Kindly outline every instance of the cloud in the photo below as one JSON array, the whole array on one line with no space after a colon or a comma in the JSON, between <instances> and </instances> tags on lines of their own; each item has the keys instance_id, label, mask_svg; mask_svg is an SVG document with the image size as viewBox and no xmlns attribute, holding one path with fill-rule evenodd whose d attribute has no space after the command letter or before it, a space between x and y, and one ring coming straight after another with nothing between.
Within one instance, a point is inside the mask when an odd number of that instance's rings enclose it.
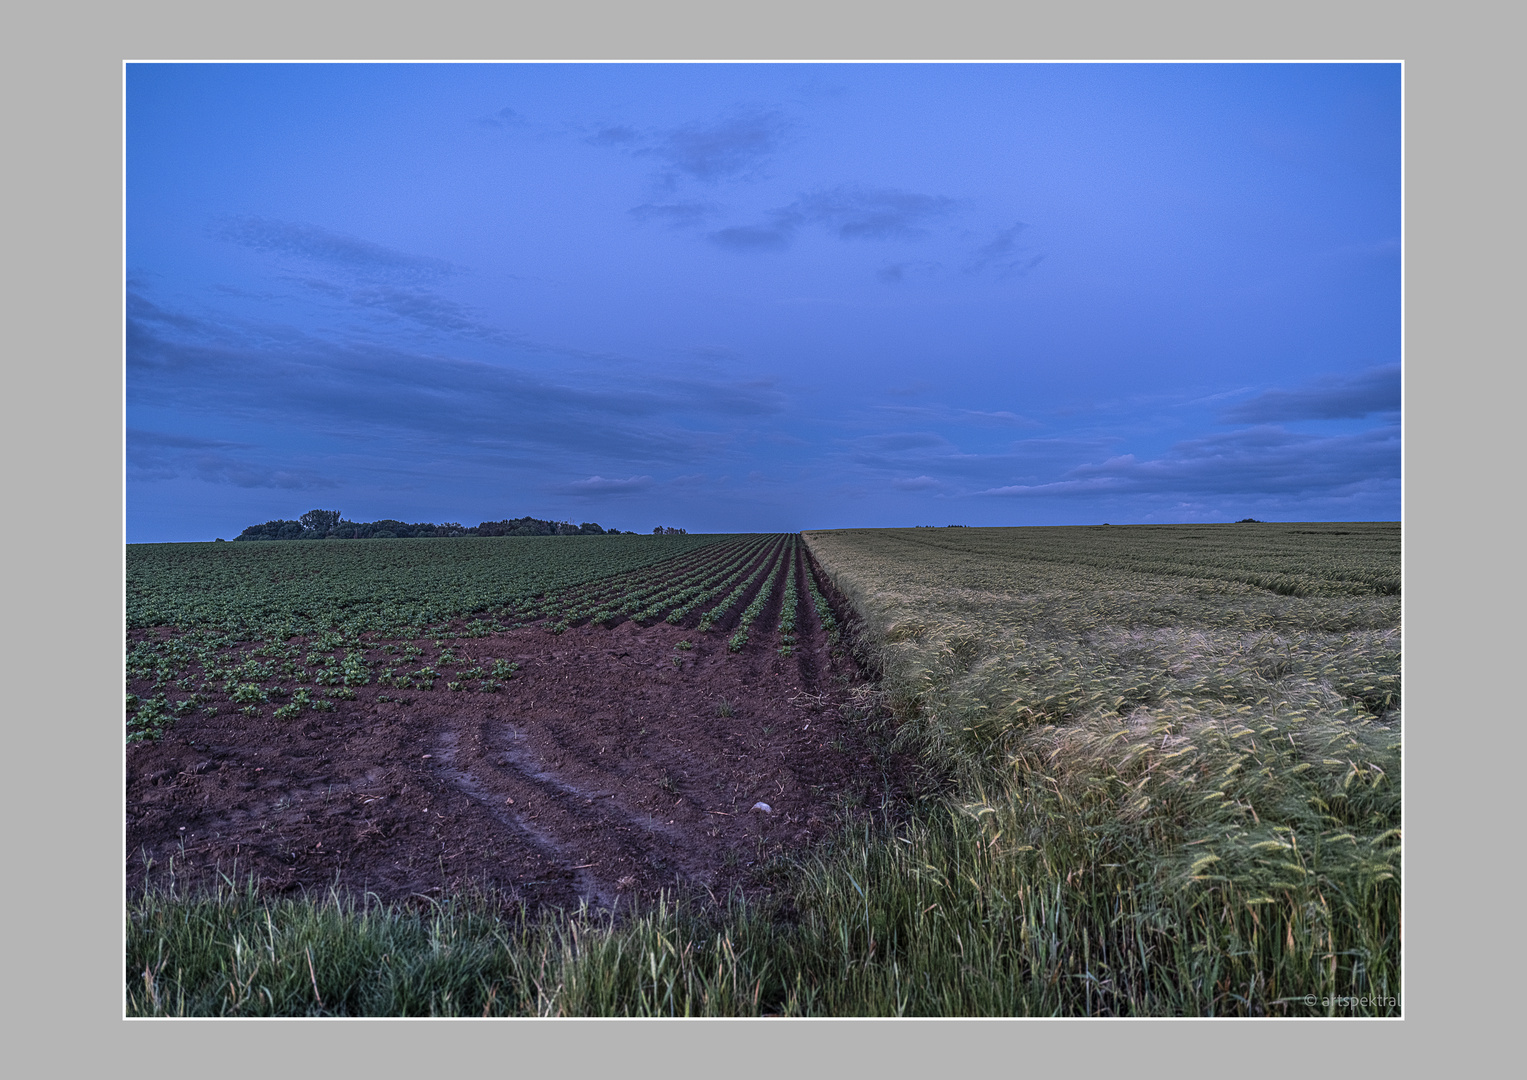
<instances>
[{"instance_id":1,"label":"cloud","mask_svg":"<svg viewBox=\"0 0 1527 1080\"><path fill-rule=\"evenodd\" d=\"M375 286L354 290L348 293L347 299L356 305L383 311L437 330L501 339L502 335L478 321L466 307L425 289Z\"/></svg>"},{"instance_id":2,"label":"cloud","mask_svg":"<svg viewBox=\"0 0 1527 1080\"><path fill-rule=\"evenodd\" d=\"M949 197L890 189L872 189L859 186L841 186L803 194L790 204L769 211L763 223L729 227L710 233L709 240L734 250L769 250L787 247L801 229L810 226L826 229L841 240L906 240L924 237L928 224L950 212L959 204Z\"/></svg>"},{"instance_id":3,"label":"cloud","mask_svg":"<svg viewBox=\"0 0 1527 1080\"><path fill-rule=\"evenodd\" d=\"M1024 222L1017 222L1008 227L997 231L992 240L976 250L966 267L966 272L973 274L991 269L1000 277L1021 276L1038 265L1045 257L1041 254L1034 254L1019 243L1019 235L1029 228Z\"/></svg>"},{"instance_id":4,"label":"cloud","mask_svg":"<svg viewBox=\"0 0 1527 1080\"><path fill-rule=\"evenodd\" d=\"M940 481L925 475L912 478L894 478L891 482L892 487L902 491L925 491L942 490L945 485Z\"/></svg>"},{"instance_id":5,"label":"cloud","mask_svg":"<svg viewBox=\"0 0 1527 1080\"><path fill-rule=\"evenodd\" d=\"M528 119L513 109L507 107L499 110L491 116L482 118L478 121L481 125L494 128L504 129L521 128L529 125Z\"/></svg>"},{"instance_id":6,"label":"cloud","mask_svg":"<svg viewBox=\"0 0 1527 1080\"><path fill-rule=\"evenodd\" d=\"M789 246L797 227L789 222L763 226L735 226L712 232L708 238L717 245L737 251L781 250Z\"/></svg>"},{"instance_id":7,"label":"cloud","mask_svg":"<svg viewBox=\"0 0 1527 1080\"><path fill-rule=\"evenodd\" d=\"M651 475L634 476L624 479L609 479L594 475L584 480L574 481L551 489L554 493L574 495L596 495L625 494L645 490L653 486L655 482Z\"/></svg>"},{"instance_id":8,"label":"cloud","mask_svg":"<svg viewBox=\"0 0 1527 1080\"><path fill-rule=\"evenodd\" d=\"M254 449L247 444L129 428L126 439L128 476L137 481L156 481L188 476L210 483L231 485L243 488L310 489L331 488L337 486L333 481L310 469L274 466L231 451Z\"/></svg>"},{"instance_id":9,"label":"cloud","mask_svg":"<svg viewBox=\"0 0 1527 1080\"><path fill-rule=\"evenodd\" d=\"M551 377L505 364L442 357L358 340L346 343L303 335L286 328L246 329L191 322L188 327L137 317L131 305L127 327L128 409L151 405L228 422L264 424L287 439L326 440L347 452L384 445L396 465L410 460L421 445L443 454L496 458L517 454L529 462L554 456L565 465L602 475L612 461L628 468L638 462L672 466L722 454L784 409L784 395L770 381L703 378L646 369L626 375L603 367L585 374ZM280 483L317 482L291 471ZM145 461L145 467L170 467L158 459Z\"/></svg>"},{"instance_id":10,"label":"cloud","mask_svg":"<svg viewBox=\"0 0 1527 1080\"><path fill-rule=\"evenodd\" d=\"M409 279L438 278L453 273L455 268L446 261L414 255L381 246L360 238L334 232L309 224L278 221L249 216L228 216L215 222L211 231L217 238L258 251L323 263L362 275Z\"/></svg>"},{"instance_id":11,"label":"cloud","mask_svg":"<svg viewBox=\"0 0 1527 1080\"><path fill-rule=\"evenodd\" d=\"M783 141L792 126L779 112L767 110L741 110L719 120L691 123L660 132L635 151L638 155L651 157L665 163L664 177L671 183L681 174L699 181L713 183L728 179L744 179L754 176ZM605 144L625 145L637 141L636 133L621 127L604 131L619 131L620 137Z\"/></svg>"},{"instance_id":12,"label":"cloud","mask_svg":"<svg viewBox=\"0 0 1527 1080\"><path fill-rule=\"evenodd\" d=\"M678 229L698 226L717 213L719 209L715 204L701 201L682 202L661 204L643 204L632 208L627 212L642 222L655 221L669 228Z\"/></svg>"},{"instance_id":13,"label":"cloud","mask_svg":"<svg viewBox=\"0 0 1527 1080\"><path fill-rule=\"evenodd\" d=\"M1295 390L1272 390L1223 411L1220 417L1227 422L1260 424L1285 421L1362 418L1373 414L1398 411L1401 406L1401 378L1398 364L1370 368L1352 375L1323 377Z\"/></svg>"},{"instance_id":14,"label":"cloud","mask_svg":"<svg viewBox=\"0 0 1527 1080\"><path fill-rule=\"evenodd\" d=\"M1270 425L1181 442L1160 458L1141 460L1129 454L1073 468L1055 482L1007 485L979 491L978 495L1021 498L1110 494L1145 494L1182 499L1209 496L1263 497L1268 496L1329 497L1398 484L1400 472L1400 434L1398 426L1384 426L1355 434L1324 438L1294 433Z\"/></svg>"}]
</instances>

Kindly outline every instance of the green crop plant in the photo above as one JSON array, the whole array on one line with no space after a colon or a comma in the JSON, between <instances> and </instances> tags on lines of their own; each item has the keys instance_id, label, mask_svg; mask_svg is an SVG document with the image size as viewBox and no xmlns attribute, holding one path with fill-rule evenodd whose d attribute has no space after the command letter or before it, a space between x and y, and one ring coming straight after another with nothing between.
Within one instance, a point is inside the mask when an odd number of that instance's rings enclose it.
<instances>
[{"instance_id":1,"label":"green crop plant","mask_svg":"<svg viewBox=\"0 0 1527 1080\"><path fill-rule=\"evenodd\" d=\"M236 703L262 703L268 700L267 692L255 683L241 683L234 687L229 694L232 701Z\"/></svg>"},{"instance_id":2,"label":"green crop plant","mask_svg":"<svg viewBox=\"0 0 1527 1080\"><path fill-rule=\"evenodd\" d=\"M495 661L492 670L492 677L499 680L510 680L516 672L520 670L520 665L516 662L511 662L500 659Z\"/></svg>"},{"instance_id":3,"label":"green crop plant","mask_svg":"<svg viewBox=\"0 0 1527 1080\"><path fill-rule=\"evenodd\" d=\"M735 558L715 572L711 577L682 591L675 599L676 606L667 617L669 624L678 625L694 610L736 583L746 571L758 554L770 541L771 537L762 537L742 549Z\"/></svg>"},{"instance_id":4,"label":"green crop plant","mask_svg":"<svg viewBox=\"0 0 1527 1080\"><path fill-rule=\"evenodd\" d=\"M770 562L764 582L741 616L738 627L728 643L729 652L739 652L747 644L749 628L767 605L777 585L777 576L776 567L789 551L793 551L793 538L789 545L782 547L774 560Z\"/></svg>"},{"instance_id":5,"label":"green crop plant","mask_svg":"<svg viewBox=\"0 0 1527 1080\"><path fill-rule=\"evenodd\" d=\"M774 552L766 552L759 560L753 573L736 586L721 602L709 610L703 615L697 628L702 632L707 631L751 589L774 565Z\"/></svg>"}]
</instances>

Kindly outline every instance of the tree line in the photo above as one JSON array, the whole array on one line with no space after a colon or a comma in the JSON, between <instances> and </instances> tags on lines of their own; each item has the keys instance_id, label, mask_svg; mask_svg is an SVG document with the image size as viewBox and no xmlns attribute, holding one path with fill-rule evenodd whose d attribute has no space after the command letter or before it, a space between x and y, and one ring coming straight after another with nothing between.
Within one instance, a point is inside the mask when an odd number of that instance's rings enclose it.
<instances>
[{"instance_id":1,"label":"tree line","mask_svg":"<svg viewBox=\"0 0 1527 1080\"><path fill-rule=\"evenodd\" d=\"M438 523L408 523L392 519L364 522L346 520L339 511L315 509L294 520L273 520L247 527L234 539L238 541L489 536L602 535L621 535L620 529L605 529L595 522L576 524L525 517L483 523L470 527L454 522Z\"/></svg>"}]
</instances>

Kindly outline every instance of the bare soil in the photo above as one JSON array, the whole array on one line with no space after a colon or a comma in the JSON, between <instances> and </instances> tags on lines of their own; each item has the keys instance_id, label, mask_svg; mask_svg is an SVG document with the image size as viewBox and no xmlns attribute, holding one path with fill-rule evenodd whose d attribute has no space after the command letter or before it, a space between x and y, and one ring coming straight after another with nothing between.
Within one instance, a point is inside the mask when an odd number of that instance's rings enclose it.
<instances>
[{"instance_id":1,"label":"bare soil","mask_svg":"<svg viewBox=\"0 0 1527 1080\"><path fill-rule=\"evenodd\" d=\"M214 694L215 716L199 712L180 718L161 739L126 748L126 884L129 895L173 881L179 889L208 884L221 872L240 882L252 874L266 890L369 892L391 902L486 887L532 907L588 905L627 911L665 892L720 899L736 891L755 899L773 888L766 869L776 855L806 851L849 818L897 804L907 789L909 766L869 730L869 687L851 660L832 650L808 603L801 603L796 654L780 655L777 633L757 630L739 654L726 649L736 615L707 632L665 624L578 627L555 636L535 626L445 643L456 655L490 668L496 659L521 665L498 693L448 690L444 676L429 691L360 686L333 711L277 721L266 706L253 719ZM429 637L411 643L422 652L415 665L436 663L440 650ZM776 625L773 610L758 625Z\"/></svg>"}]
</instances>

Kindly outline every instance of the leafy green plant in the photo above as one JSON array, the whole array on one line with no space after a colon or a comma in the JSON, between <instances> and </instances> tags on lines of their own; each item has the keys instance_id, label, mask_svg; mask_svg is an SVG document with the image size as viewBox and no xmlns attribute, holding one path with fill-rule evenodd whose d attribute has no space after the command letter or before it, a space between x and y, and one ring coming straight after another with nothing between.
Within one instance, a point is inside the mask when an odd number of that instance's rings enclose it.
<instances>
[{"instance_id":1,"label":"leafy green plant","mask_svg":"<svg viewBox=\"0 0 1527 1080\"><path fill-rule=\"evenodd\" d=\"M242 683L234 687L229 696L234 703L265 703L268 699L268 695L262 687L254 683Z\"/></svg>"}]
</instances>

